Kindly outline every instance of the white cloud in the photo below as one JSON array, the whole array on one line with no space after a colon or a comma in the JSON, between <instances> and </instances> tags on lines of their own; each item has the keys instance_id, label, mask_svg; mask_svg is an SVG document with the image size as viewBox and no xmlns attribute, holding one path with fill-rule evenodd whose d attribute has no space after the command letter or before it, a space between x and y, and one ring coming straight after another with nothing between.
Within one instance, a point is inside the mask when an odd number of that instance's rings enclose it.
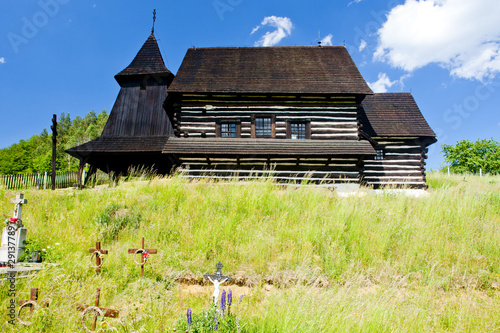
<instances>
[{"instance_id":1,"label":"white cloud","mask_svg":"<svg viewBox=\"0 0 500 333\"><path fill-rule=\"evenodd\" d=\"M372 83L368 83L368 84L374 93L383 93L387 92L388 89L398 82L399 81L391 81L386 73L379 73L378 76L378 80Z\"/></svg>"},{"instance_id":2,"label":"white cloud","mask_svg":"<svg viewBox=\"0 0 500 333\"><path fill-rule=\"evenodd\" d=\"M289 18L283 17L270 16L264 18L260 25L256 27L252 30L251 34L253 34L261 28L268 25L272 27L276 28L276 30L267 32L262 36L260 40L255 43L255 46L273 46L279 43L283 39L291 34L291 31L293 27L293 24Z\"/></svg>"},{"instance_id":3,"label":"white cloud","mask_svg":"<svg viewBox=\"0 0 500 333\"><path fill-rule=\"evenodd\" d=\"M252 30L251 35L252 35L259 30L261 26L259 25L257 26Z\"/></svg>"},{"instance_id":4,"label":"white cloud","mask_svg":"<svg viewBox=\"0 0 500 333\"><path fill-rule=\"evenodd\" d=\"M400 83L401 88L404 88L405 84L404 85L404 81L412 76L411 72L406 74L402 75L399 80L399 85Z\"/></svg>"},{"instance_id":5,"label":"white cloud","mask_svg":"<svg viewBox=\"0 0 500 333\"><path fill-rule=\"evenodd\" d=\"M365 40L361 39L361 40L359 48L359 52L362 52L366 47L367 46L367 42Z\"/></svg>"},{"instance_id":6,"label":"white cloud","mask_svg":"<svg viewBox=\"0 0 500 333\"><path fill-rule=\"evenodd\" d=\"M5 58L4 57L0 57L0 64L5 64L6 62Z\"/></svg>"},{"instance_id":7,"label":"white cloud","mask_svg":"<svg viewBox=\"0 0 500 333\"><path fill-rule=\"evenodd\" d=\"M351 6L352 4L359 3L364 0L351 0L353 1L349 2L348 6Z\"/></svg>"},{"instance_id":8,"label":"white cloud","mask_svg":"<svg viewBox=\"0 0 500 333\"><path fill-rule=\"evenodd\" d=\"M405 4L397 6L390 11L385 22L378 32L379 40L378 46L373 59L389 62L393 66L410 72L432 63L436 63L449 70L451 75L462 78L479 80L490 79L500 71L500 7L497 0L406 0Z\"/></svg>"},{"instance_id":9,"label":"white cloud","mask_svg":"<svg viewBox=\"0 0 500 333\"><path fill-rule=\"evenodd\" d=\"M321 40L321 45L326 46L330 46L334 45L332 43L333 36L334 35L330 34L328 35L322 39Z\"/></svg>"}]
</instances>

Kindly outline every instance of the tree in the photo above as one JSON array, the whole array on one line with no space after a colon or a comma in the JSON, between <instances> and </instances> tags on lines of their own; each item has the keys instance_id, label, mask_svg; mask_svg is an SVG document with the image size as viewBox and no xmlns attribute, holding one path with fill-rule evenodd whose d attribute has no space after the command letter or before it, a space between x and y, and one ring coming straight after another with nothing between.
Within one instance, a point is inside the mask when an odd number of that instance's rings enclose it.
<instances>
[{"instance_id":1,"label":"tree","mask_svg":"<svg viewBox=\"0 0 500 333\"><path fill-rule=\"evenodd\" d=\"M0 174L18 174L42 172L51 172L52 142L52 136L45 128L40 135L34 135L28 140L23 140L6 148L0 150ZM96 138L100 135L108 119L108 115L104 109L99 115L92 111L83 118L77 116L72 121L69 114L62 113L58 118L58 138L56 168L62 171L77 171L79 163L77 159L65 153L66 149L83 144Z\"/></svg>"},{"instance_id":2,"label":"tree","mask_svg":"<svg viewBox=\"0 0 500 333\"><path fill-rule=\"evenodd\" d=\"M458 173L470 172L475 174L480 172L481 169L483 173L500 174L500 143L492 139L488 140L485 139L472 142L466 139L464 139L457 142L456 145L449 145L443 144L441 147L445 158L445 162L449 165L450 171Z\"/></svg>"}]
</instances>

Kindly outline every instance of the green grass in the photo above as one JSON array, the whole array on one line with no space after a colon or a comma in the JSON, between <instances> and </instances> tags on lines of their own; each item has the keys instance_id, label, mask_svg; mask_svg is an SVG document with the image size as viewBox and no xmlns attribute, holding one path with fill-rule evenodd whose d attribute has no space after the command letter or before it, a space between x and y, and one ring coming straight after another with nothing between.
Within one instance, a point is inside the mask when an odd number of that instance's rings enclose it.
<instances>
[{"instance_id":1,"label":"green grass","mask_svg":"<svg viewBox=\"0 0 500 333\"><path fill-rule=\"evenodd\" d=\"M216 262L222 260L224 272L234 276L238 285L224 286L232 289L235 298L244 293L243 302L233 307L245 332L442 332L499 331L500 324L500 177L455 176L433 173L428 175L429 195L420 199L397 195L367 195L342 198L325 189L277 186L267 182L251 182L247 184L214 184L206 181L188 182L178 177L131 180L113 188L103 187L88 190L26 191L27 204L23 210L23 221L28 229L28 239L35 240L48 250L46 259L58 265L46 267L33 278L17 280L18 299L28 298L30 287L40 287L40 299L51 299L50 307L36 312L32 327L26 328L7 324L7 283L1 286L0 332L75 332L80 330L76 302L92 305L96 288L101 287L101 306L120 309L120 320L105 320L120 332L169 332L190 306L196 314L208 308L212 287L198 285L204 273L214 271ZM146 247L158 248L159 253L151 256L145 268L145 278L140 280L140 270L126 250L139 247L142 235L146 240ZM89 267L89 250L99 239L108 251L100 277ZM0 190L0 213L3 220L12 214L14 192Z\"/></svg>"}]
</instances>

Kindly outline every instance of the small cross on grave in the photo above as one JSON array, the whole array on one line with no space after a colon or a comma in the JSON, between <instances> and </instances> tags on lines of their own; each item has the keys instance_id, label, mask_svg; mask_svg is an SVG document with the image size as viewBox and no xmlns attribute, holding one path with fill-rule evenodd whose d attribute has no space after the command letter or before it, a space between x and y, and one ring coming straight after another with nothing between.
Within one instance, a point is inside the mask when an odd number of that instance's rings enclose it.
<instances>
[{"instance_id":1,"label":"small cross on grave","mask_svg":"<svg viewBox=\"0 0 500 333\"><path fill-rule=\"evenodd\" d=\"M103 257L102 255L107 254L108 254L108 250L101 249L101 242L96 242L96 247L94 248L90 248L89 251L91 253L90 260L90 264L92 268L95 268L97 274L101 273L100 272L100 268L104 262ZM94 255L96 262L94 266L92 262Z\"/></svg>"},{"instance_id":2,"label":"small cross on grave","mask_svg":"<svg viewBox=\"0 0 500 333\"><path fill-rule=\"evenodd\" d=\"M21 310L25 307L29 307L30 309L30 313L33 313L35 307L37 306L48 307L49 303L46 301L42 302L39 304L37 304L38 296L38 288L31 288L30 299L28 300L20 300L19 303L19 307L17 317L19 322L23 325L28 326L32 324L31 322L21 320Z\"/></svg>"},{"instance_id":3,"label":"small cross on grave","mask_svg":"<svg viewBox=\"0 0 500 333\"><path fill-rule=\"evenodd\" d=\"M15 207L13 217L18 219L21 220L22 212L22 206L23 204L27 204L27 199L24 199L24 194L22 193L17 193L16 196L16 198L11 199L11 203L15 204ZM22 224L19 226L22 227Z\"/></svg>"},{"instance_id":4,"label":"small cross on grave","mask_svg":"<svg viewBox=\"0 0 500 333\"><path fill-rule=\"evenodd\" d=\"M216 306L217 306L219 292L219 288L222 283L231 281L232 277L228 275L223 275L221 270L223 266L221 262L219 261L216 265L216 272L213 274L206 273L203 277L208 280L212 282L214 285L213 301Z\"/></svg>"},{"instance_id":5,"label":"small cross on grave","mask_svg":"<svg viewBox=\"0 0 500 333\"><path fill-rule=\"evenodd\" d=\"M145 248L144 237L142 237L142 244L141 248L137 249L129 249L128 252L129 254L133 254L135 258L133 258L135 263L141 266L141 278L143 278L144 266L148 259L150 254L157 254L157 249L147 249ZM138 262L135 257L137 254L141 254L141 260L142 261Z\"/></svg>"},{"instance_id":6,"label":"small cross on grave","mask_svg":"<svg viewBox=\"0 0 500 333\"><path fill-rule=\"evenodd\" d=\"M96 325L98 316L101 317L118 318L119 314L119 311L112 309L103 308L99 308L100 288L98 288L96 293L95 306L88 306L83 304L77 303L77 309L83 312L81 317L82 327L85 331L90 332L95 332ZM85 315L90 312L94 312L94 317L92 327L90 330L86 325L85 320Z\"/></svg>"}]
</instances>

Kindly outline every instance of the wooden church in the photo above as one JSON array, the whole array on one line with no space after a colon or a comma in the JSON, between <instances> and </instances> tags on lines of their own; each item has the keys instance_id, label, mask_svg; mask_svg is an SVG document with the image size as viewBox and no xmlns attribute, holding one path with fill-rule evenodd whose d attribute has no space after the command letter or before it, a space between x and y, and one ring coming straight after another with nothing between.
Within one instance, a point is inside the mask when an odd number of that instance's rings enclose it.
<instances>
[{"instance_id":1,"label":"wooden church","mask_svg":"<svg viewBox=\"0 0 500 333\"><path fill-rule=\"evenodd\" d=\"M208 177L222 180L260 178L296 182L306 181L334 186L363 184L376 188L383 186L425 188L425 160L428 146L436 141L436 136L423 117L411 94L405 93L374 94L368 86L344 46L310 47L226 47L189 49L175 77L165 66L153 32L130 65L115 76L121 88L102 135L97 139L67 150L68 154L80 159L82 168L87 162L93 170L100 169L109 173L124 174L132 167L147 167L165 175L179 169L183 176L191 178Z\"/></svg>"}]
</instances>

